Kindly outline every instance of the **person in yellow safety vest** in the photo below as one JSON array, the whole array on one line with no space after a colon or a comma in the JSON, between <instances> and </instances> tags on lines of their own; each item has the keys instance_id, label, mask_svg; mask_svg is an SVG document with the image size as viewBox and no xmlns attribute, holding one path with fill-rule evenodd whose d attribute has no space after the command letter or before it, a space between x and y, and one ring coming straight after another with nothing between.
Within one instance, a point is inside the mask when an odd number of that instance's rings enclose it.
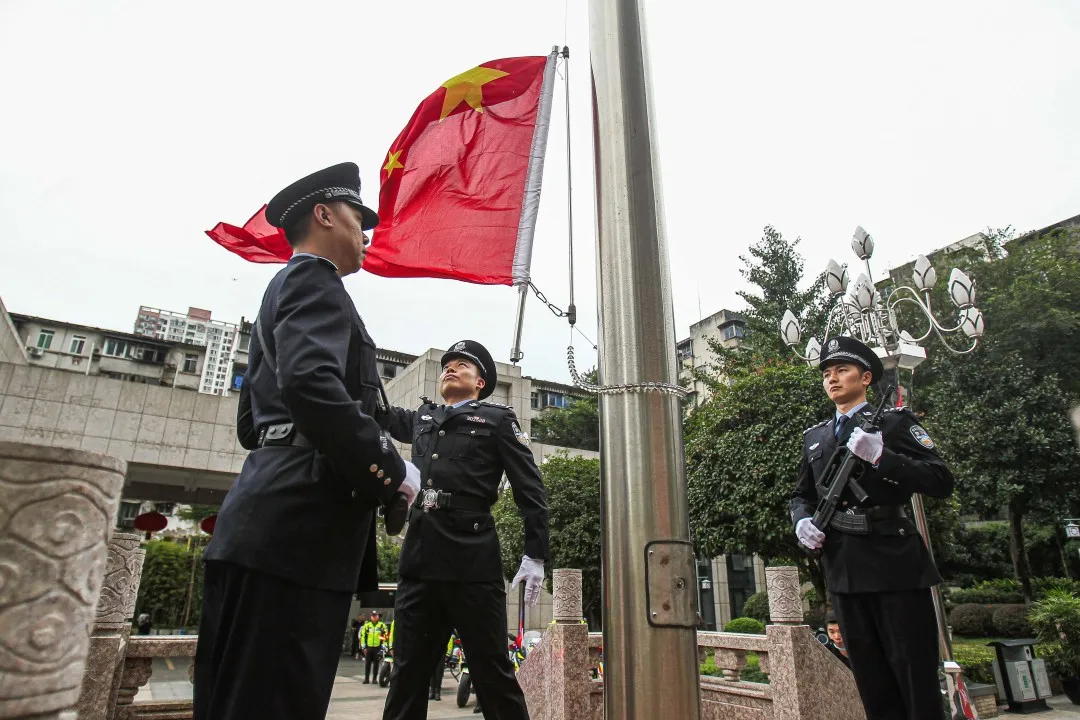
<instances>
[{"instance_id":1,"label":"person in yellow safety vest","mask_svg":"<svg viewBox=\"0 0 1080 720\"><path fill-rule=\"evenodd\" d=\"M387 636L387 641L388 648L391 652L393 648L394 638L394 632L396 620L392 620L389 629Z\"/></svg>"},{"instance_id":2,"label":"person in yellow safety vest","mask_svg":"<svg viewBox=\"0 0 1080 720\"><path fill-rule=\"evenodd\" d=\"M381 621L379 611L372 611L370 619L360 628L360 642L365 654L365 675L364 684L377 680L378 666L378 652L383 640L383 636L387 633L386 625Z\"/></svg>"}]
</instances>

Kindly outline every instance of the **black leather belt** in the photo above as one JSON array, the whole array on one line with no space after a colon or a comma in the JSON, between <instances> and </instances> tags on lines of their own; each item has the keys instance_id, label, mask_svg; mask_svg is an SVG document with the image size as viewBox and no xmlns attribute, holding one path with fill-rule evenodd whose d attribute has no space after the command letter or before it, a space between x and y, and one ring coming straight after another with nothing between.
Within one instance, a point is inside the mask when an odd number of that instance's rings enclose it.
<instances>
[{"instance_id":1,"label":"black leather belt","mask_svg":"<svg viewBox=\"0 0 1080 720\"><path fill-rule=\"evenodd\" d=\"M419 493L413 505L414 509L426 512L433 510L454 510L489 513L491 508L490 504L482 499L457 495L445 491L428 488Z\"/></svg>"},{"instance_id":2,"label":"black leather belt","mask_svg":"<svg viewBox=\"0 0 1080 720\"><path fill-rule=\"evenodd\" d=\"M866 509L865 514L872 520L881 520L904 519L908 517L904 506L898 505L893 505L889 506L874 506Z\"/></svg>"},{"instance_id":3,"label":"black leather belt","mask_svg":"<svg viewBox=\"0 0 1080 720\"><path fill-rule=\"evenodd\" d=\"M293 422L265 426L259 432L258 447L279 446L289 446L308 449L313 448L312 444L296 430Z\"/></svg>"},{"instance_id":4,"label":"black leather belt","mask_svg":"<svg viewBox=\"0 0 1080 720\"><path fill-rule=\"evenodd\" d=\"M877 521L906 519L908 517L904 506L898 505L885 506L859 507L851 508L843 512L838 512L834 514L829 524L831 528L850 534L863 535L868 534L872 531L873 523Z\"/></svg>"}]
</instances>

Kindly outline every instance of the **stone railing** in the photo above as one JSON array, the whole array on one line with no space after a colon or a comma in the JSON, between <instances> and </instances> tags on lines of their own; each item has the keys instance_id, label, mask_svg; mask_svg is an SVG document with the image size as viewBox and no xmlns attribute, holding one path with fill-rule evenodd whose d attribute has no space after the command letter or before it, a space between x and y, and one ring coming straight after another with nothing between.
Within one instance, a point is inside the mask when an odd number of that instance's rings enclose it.
<instances>
[{"instance_id":1,"label":"stone railing","mask_svg":"<svg viewBox=\"0 0 1080 720\"><path fill-rule=\"evenodd\" d=\"M846 720L866 720L850 671L819 643L802 621L801 597L797 569L790 567L766 569L772 623L763 635L711 632L697 632L700 661L712 657L721 677L701 677L701 720ZM581 621L580 571L556 570L554 574L555 621L522 666L519 676L533 720L601 720L603 716L603 681L598 678L603 639L601 633L587 633ZM750 653L756 654L759 670L768 677L768 683L749 682L742 678ZM663 682L663 663L658 663L655 681Z\"/></svg>"},{"instance_id":2,"label":"stone railing","mask_svg":"<svg viewBox=\"0 0 1080 720\"><path fill-rule=\"evenodd\" d=\"M149 681L152 674L152 663L155 658L194 658L198 636L136 636L130 637L128 644L113 717L118 720L190 720L193 714L192 701L188 699L180 700L156 700L144 702L134 702L138 690ZM187 675L191 681L193 666L189 664Z\"/></svg>"}]
</instances>

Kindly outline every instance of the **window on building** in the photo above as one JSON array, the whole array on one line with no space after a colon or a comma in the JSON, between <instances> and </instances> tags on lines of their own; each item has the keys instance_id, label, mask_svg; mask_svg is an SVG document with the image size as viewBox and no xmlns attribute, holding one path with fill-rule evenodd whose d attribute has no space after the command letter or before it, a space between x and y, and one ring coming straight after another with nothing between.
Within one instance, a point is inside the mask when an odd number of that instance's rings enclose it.
<instances>
[{"instance_id":1,"label":"window on building","mask_svg":"<svg viewBox=\"0 0 1080 720\"><path fill-rule=\"evenodd\" d=\"M681 361L692 357L692 343L688 342L678 347L678 357Z\"/></svg>"},{"instance_id":2,"label":"window on building","mask_svg":"<svg viewBox=\"0 0 1080 720\"><path fill-rule=\"evenodd\" d=\"M128 346L125 341L110 338L106 340L104 350L105 355L113 357L123 357L127 354Z\"/></svg>"},{"instance_id":3,"label":"window on building","mask_svg":"<svg viewBox=\"0 0 1080 720\"><path fill-rule=\"evenodd\" d=\"M248 352L250 344L250 335L241 335L238 342L237 349L241 352Z\"/></svg>"},{"instance_id":4,"label":"window on building","mask_svg":"<svg viewBox=\"0 0 1080 720\"><path fill-rule=\"evenodd\" d=\"M185 354L183 364L182 372L189 373L197 373L198 355L194 354Z\"/></svg>"},{"instance_id":5,"label":"window on building","mask_svg":"<svg viewBox=\"0 0 1080 720\"><path fill-rule=\"evenodd\" d=\"M55 333L53 330L43 329L39 332L39 336L37 342L37 347L43 349L50 349Z\"/></svg>"},{"instance_id":6,"label":"window on building","mask_svg":"<svg viewBox=\"0 0 1080 720\"><path fill-rule=\"evenodd\" d=\"M722 336L724 340L729 340L744 337L743 327L738 324L731 324L721 329Z\"/></svg>"},{"instance_id":7,"label":"window on building","mask_svg":"<svg viewBox=\"0 0 1080 720\"><path fill-rule=\"evenodd\" d=\"M531 391L530 404L531 409L538 409L539 405L539 393L536 391Z\"/></svg>"},{"instance_id":8,"label":"window on building","mask_svg":"<svg viewBox=\"0 0 1080 720\"><path fill-rule=\"evenodd\" d=\"M82 355L86 341L86 336L77 335L72 336L69 348L69 353L77 355Z\"/></svg>"}]
</instances>

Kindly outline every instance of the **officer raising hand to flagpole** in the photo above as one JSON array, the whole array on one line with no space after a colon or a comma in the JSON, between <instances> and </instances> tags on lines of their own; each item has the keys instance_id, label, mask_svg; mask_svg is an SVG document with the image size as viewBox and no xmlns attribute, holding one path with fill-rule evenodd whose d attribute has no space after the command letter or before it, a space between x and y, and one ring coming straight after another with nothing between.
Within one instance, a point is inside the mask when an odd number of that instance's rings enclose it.
<instances>
[{"instance_id":1,"label":"officer raising hand to flagpole","mask_svg":"<svg viewBox=\"0 0 1080 720\"><path fill-rule=\"evenodd\" d=\"M512 586L525 583L526 603L537 603L544 578L544 564L549 560L547 500L540 474L526 436L511 407L485 401L495 389L498 375L491 354L479 343L465 339L443 354L439 390L446 404L425 403L416 411L394 408L378 418L396 440L412 444L412 458L421 473L421 491L413 507L399 562L399 580L395 608L395 662L383 720L420 720L426 717L428 682L453 628L457 629L486 719L527 720L528 711L506 648L507 614L500 548L492 513L504 472L524 518L525 554Z\"/></svg>"}]
</instances>

